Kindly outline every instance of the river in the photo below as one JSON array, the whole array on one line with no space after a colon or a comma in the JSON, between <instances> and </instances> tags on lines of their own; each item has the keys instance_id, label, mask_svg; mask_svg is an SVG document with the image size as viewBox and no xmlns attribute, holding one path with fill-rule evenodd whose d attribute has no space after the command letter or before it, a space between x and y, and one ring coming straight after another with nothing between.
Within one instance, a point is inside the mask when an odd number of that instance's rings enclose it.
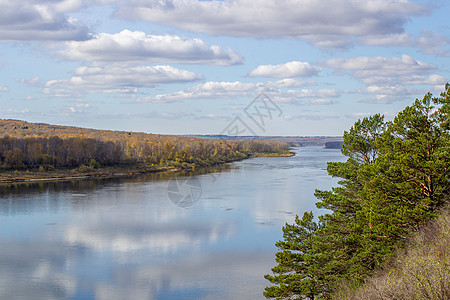
<instances>
[{"instance_id":1,"label":"river","mask_svg":"<svg viewBox=\"0 0 450 300\"><path fill-rule=\"evenodd\" d=\"M329 189L336 184L336 180L327 175L325 162L345 160L338 150L315 147L296 148L296 156L281 158L258 158L232 163L225 167L215 168L209 173L187 174L151 174L117 178L58 182L45 182L0 186L0 299L264 299L262 293L268 282L263 277L275 264L275 242L282 238L281 226L307 211L319 212L315 207L314 189Z\"/></svg>"}]
</instances>

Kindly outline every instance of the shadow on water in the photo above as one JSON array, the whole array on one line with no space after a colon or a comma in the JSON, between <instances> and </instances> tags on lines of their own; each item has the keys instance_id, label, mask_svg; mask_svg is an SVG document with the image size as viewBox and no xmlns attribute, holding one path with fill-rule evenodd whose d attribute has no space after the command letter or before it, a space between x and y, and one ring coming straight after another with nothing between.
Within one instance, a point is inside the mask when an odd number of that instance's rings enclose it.
<instances>
[{"instance_id":1,"label":"shadow on water","mask_svg":"<svg viewBox=\"0 0 450 300\"><path fill-rule=\"evenodd\" d=\"M85 194L95 190L103 186L119 185L125 183L143 183L161 181L168 181L175 177L187 177L197 175L212 174L230 171L231 169L236 168L232 165L217 165L219 166L202 167L195 170L185 170L174 172L163 172L142 174L124 175L113 177L100 177L80 178L64 180L37 182L25 182L3 183L0 184L0 197L6 197L10 195L31 194L39 194L49 192L58 192L71 191L74 193L81 192L81 194Z\"/></svg>"},{"instance_id":2,"label":"shadow on water","mask_svg":"<svg viewBox=\"0 0 450 300\"><path fill-rule=\"evenodd\" d=\"M128 185L138 186L144 184L160 183L164 184L176 178L184 178L199 175L220 173L229 171L234 168L232 165L221 165L210 167L203 167L193 171L164 172L156 173L138 174L113 177L81 178L65 180L38 182L32 182L6 183L0 184L0 215L31 214L39 212L51 211L55 212L69 205L75 208L89 207L93 205L92 195L98 191L107 189L118 188ZM52 196L66 194L71 195L71 200L69 204L66 197L58 197Z\"/></svg>"}]
</instances>

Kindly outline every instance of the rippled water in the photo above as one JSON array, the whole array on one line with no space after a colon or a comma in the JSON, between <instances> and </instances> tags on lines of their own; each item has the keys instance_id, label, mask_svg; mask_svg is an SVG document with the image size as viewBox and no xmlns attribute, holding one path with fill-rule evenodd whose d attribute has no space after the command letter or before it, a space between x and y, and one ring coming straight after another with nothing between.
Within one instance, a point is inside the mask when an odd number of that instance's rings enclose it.
<instances>
[{"instance_id":1,"label":"rippled water","mask_svg":"<svg viewBox=\"0 0 450 300\"><path fill-rule=\"evenodd\" d=\"M172 175L154 174L120 178L0 186L0 299L264 299L261 292L268 283L263 277L274 265L275 242L282 237L281 228L285 222L292 222L295 215L311 210L318 212L313 194L315 189L328 189L337 182L326 174L326 161L343 161L339 150L310 147L297 149L297 156L286 158L257 158L234 163L225 168L217 168L208 173Z\"/></svg>"}]
</instances>

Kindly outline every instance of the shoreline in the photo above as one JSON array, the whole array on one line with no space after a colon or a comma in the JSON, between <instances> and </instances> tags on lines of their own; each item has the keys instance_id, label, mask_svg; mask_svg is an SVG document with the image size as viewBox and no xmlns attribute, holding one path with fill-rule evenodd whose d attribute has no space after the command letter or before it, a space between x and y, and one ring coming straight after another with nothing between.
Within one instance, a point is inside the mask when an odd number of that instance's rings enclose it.
<instances>
[{"instance_id":1,"label":"shoreline","mask_svg":"<svg viewBox=\"0 0 450 300\"><path fill-rule=\"evenodd\" d=\"M0 185L7 184L14 184L40 182L50 182L85 179L96 178L108 178L128 176L143 174L176 172L187 171L193 171L200 168L217 166L232 163L240 160L233 160L204 166L191 165L187 167L163 166L165 167L151 165L146 163L129 165L124 165L106 166L87 171L81 171L74 169L64 168L52 170L42 171L26 169L22 170L0 171ZM260 153L255 154L241 160L243 160L260 157L290 157L295 155L295 153L291 151L290 152L281 154L271 153L268 154Z\"/></svg>"}]
</instances>

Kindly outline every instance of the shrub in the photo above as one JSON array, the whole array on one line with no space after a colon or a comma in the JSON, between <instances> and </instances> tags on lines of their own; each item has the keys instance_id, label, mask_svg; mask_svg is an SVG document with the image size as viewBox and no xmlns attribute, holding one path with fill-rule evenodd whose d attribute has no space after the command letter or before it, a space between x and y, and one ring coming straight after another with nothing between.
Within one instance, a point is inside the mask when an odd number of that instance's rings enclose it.
<instances>
[{"instance_id":1,"label":"shrub","mask_svg":"<svg viewBox=\"0 0 450 300\"><path fill-rule=\"evenodd\" d=\"M98 168L101 166L100 163L98 163L95 159L91 159L88 165L89 165L89 167L97 169Z\"/></svg>"},{"instance_id":2,"label":"shrub","mask_svg":"<svg viewBox=\"0 0 450 300\"><path fill-rule=\"evenodd\" d=\"M334 295L334 299L347 299L351 300L362 299L372 300L391 299L432 299L443 300L450 299L450 210L448 207L445 212L439 219L431 223L412 238L411 242L404 252L398 255L394 262L379 271L379 274L368 279L366 284L357 291L353 291L344 284L341 284L340 290Z\"/></svg>"},{"instance_id":3,"label":"shrub","mask_svg":"<svg viewBox=\"0 0 450 300\"><path fill-rule=\"evenodd\" d=\"M93 171L94 168L90 166L84 165L81 166L76 169L79 172L88 172Z\"/></svg>"}]
</instances>

